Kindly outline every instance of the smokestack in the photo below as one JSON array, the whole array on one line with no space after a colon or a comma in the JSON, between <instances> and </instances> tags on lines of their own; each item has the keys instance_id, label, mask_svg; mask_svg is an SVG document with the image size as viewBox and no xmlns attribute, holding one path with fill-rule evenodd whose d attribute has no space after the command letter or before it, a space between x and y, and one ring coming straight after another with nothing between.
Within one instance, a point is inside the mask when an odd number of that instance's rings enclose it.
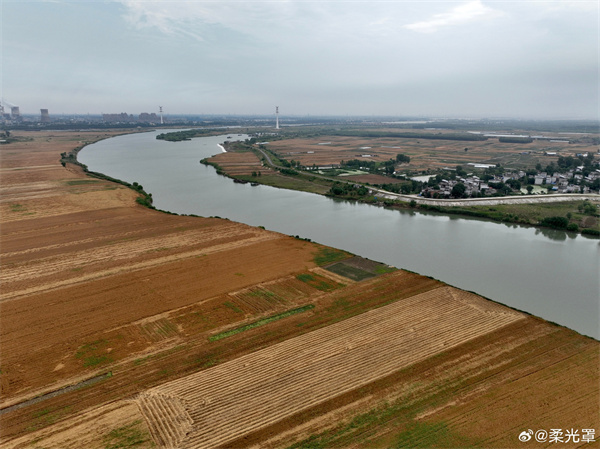
<instances>
[{"instance_id":1,"label":"smokestack","mask_svg":"<svg viewBox=\"0 0 600 449\"><path fill-rule=\"evenodd\" d=\"M276 107L276 129L280 129L279 124L279 109L277 105Z\"/></svg>"},{"instance_id":2,"label":"smokestack","mask_svg":"<svg viewBox=\"0 0 600 449\"><path fill-rule=\"evenodd\" d=\"M163 113L162 106L159 106L160 118L160 123L163 124L164 124L163 117Z\"/></svg>"},{"instance_id":3,"label":"smokestack","mask_svg":"<svg viewBox=\"0 0 600 449\"><path fill-rule=\"evenodd\" d=\"M50 122L49 112L48 109L40 109L41 115L41 122L44 123Z\"/></svg>"}]
</instances>

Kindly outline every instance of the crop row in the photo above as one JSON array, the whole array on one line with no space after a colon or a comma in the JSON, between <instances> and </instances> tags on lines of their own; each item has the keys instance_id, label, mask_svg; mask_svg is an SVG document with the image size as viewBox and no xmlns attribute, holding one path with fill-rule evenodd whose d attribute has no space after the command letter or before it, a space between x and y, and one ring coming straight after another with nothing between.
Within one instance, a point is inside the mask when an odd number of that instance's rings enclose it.
<instances>
[{"instance_id":1,"label":"crop row","mask_svg":"<svg viewBox=\"0 0 600 449\"><path fill-rule=\"evenodd\" d=\"M371 311L184 378L172 382L152 390L156 393L178 396L183 399L194 422L194 430L185 441L185 445L191 447L214 447L228 442L341 394L349 391L473 338L484 334L521 318L521 314L488 314L454 299L447 288L440 288Z\"/></svg>"}]
</instances>

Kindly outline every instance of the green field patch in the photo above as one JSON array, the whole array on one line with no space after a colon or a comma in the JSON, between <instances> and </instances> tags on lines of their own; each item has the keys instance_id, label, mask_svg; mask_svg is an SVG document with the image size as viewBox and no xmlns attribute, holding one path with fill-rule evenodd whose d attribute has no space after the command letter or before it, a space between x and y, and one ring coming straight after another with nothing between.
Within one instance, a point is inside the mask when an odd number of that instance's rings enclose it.
<instances>
[{"instance_id":1,"label":"green field patch","mask_svg":"<svg viewBox=\"0 0 600 449\"><path fill-rule=\"evenodd\" d=\"M145 431L141 420L136 420L134 422L112 430L107 434L103 438L104 449L115 449L138 448L142 447L147 448L152 448L156 447L150 435Z\"/></svg>"},{"instance_id":2,"label":"green field patch","mask_svg":"<svg viewBox=\"0 0 600 449\"><path fill-rule=\"evenodd\" d=\"M32 424L26 428L29 431L34 431L47 426L53 424L60 419L69 412L72 407L70 406L66 406L61 408L55 408L53 407L47 408L34 412L32 418Z\"/></svg>"},{"instance_id":3,"label":"green field patch","mask_svg":"<svg viewBox=\"0 0 600 449\"><path fill-rule=\"evenodd\" d=\"M315 280L315 276L311 274L305 273L304 273L296 276L297 279L303 282L305 282L307 283Z\"/></svg>"},{"instance_id":4,"label":"green field patch","mask_svg":"<svg viewBox=\"0 0 600 449\"><path fill-rule=\"evenodd\" d=\"M396 267L384 265L381 265L374 270L376 275L380 275L397 271L398 270Z\"/></svg>"},{"instance_id":5,"label":"green field patch","mask_svg":"<svg viewBox=\"0 0 600 449\"><path fill-rule=\"evenodd\" d=\"M197 365L204 369L209 368L216 365L220 362L218 358L214 355L213 354L209 354L201 357L196 357L189 361L190 364Z\"/></svg>"},{"instance_id":6,"label":"green field patch","mask_svg":"<svg viewBox=\"0 0 600 449\"><path fill-rule=\"evenodd\" d=\"M333 248L325 247L321 247L314 256L313 261L319 266L327 265L352 257L350 253L340 250Z\"/></svg>"},{"instance_id":7,"label":"green field patch","mask_svg":"<svg viewBox=\"0 0 600 449\"><path fill-rule=\"evenodd\" d=\"M277 303L282 302L282 298L274 292L263 288L258 288L253 290L252 290L246 294L248 298L257 299L255 298L263 299L270 303Z\"/></svg>"},{"instance_id":8,"label":"green field patch","mask_svg":"<svg viewBox=\"0 0 600 449\"><path fill-rule=\"evenodd\" d=\"M113 361L112 357L106 352L108 341L103 339L100 339L93 342L80 346L74 357L83 361L83 367L92 367L108 363Z\"/></svg>"},{"instance_id":9,"label":"green field patch","mask_svg":"<svg viewBox=\"0 0 600 449\"><path fill-rule=\"evenodd\" d=\"M215 341L232 336L238 333L242 332L276 321L287 317L296 314L301 313L314 308L314 304L310 304L295 309L289 310L285 312L270 316L246 325L217 334L209 337L209 341Z\"/></svg>"},{"instance_id":10,"label":"green field patch","mask_svg":"<svg viewBox=\"0 0 600 449\"><path fill-rule=\"evenodd\" d=\"M341 287L342 285L328 279L322 276L316 274L306 273L301 273L296 276L296 280L297 279L320 291L331 291Z\"/></svg>"},{"instance_id":11,"label":"green field patch","mask_svg":"<svg viewBox=\"0 0 600 449\"><path fill-rule=\"evenodd\" d=\"M357 444L361 447L388 447L401 449L408 448L459 448L477 447L474 441L451 430L445 422L427 422L414 419L415 410L411 407L399 401L392 403L386 403L365 413L355 416L352 420L333 429L312 436L291 446L287 449L298 449L302 448L319 449L334 447L344 447L352 443ZM394 430L392 443L387 440L383 443L377 440L376 432L370 431L378 427L387 422L389 427L401 430Z\"/></svg>"},{"instance_id":12,"label":"green field patch","mask_svg":"<svg viewBox=\"0 0 600 449\"><path fill-rule=\"evenodd\" d=\"M96 184L100 182L101 181L96 180L84 179L80 180L72 180L66 181L66 185L73 186L83 185Z\"/></svg>"},{"instance_id":13,"label":"green field patch","mask_svg":"<svg viewBox=\"0 0 600 449\"><path fill-rule=\"evenodd\" d=\"M327 267L327 270L340 275L346 277L355 281L361 281L375 276L375 274L369 272L346 264L342 262L332 265Z\"/></svg>"},{"instance_id":14,"label":"green field patch","mask_svg":"<svg viewBox=\"0 0 600 449\"><path fill-rule=\"evenodd\" d=\"M24 206L20 204L10 204L11 212L22 212L27 210L28 209Z\"/></svg>"},{"instance_id":15,"label":"green field patch","mask_svg":"<svg viewBox=\"0 0 600 449\"><path fill-rule=\"evenodd\" d=\"M243 314L244 313L243 310L238 307L238 306L231 302L225 302L224 305L235 312Z\"/></svg>"},{"instance_id":16,"label":"green field patch","mask_svg":"<svg viewBox=\"0 0 600 449\"><path fill-rule=\"evenodd\" d=\"M396 441L392 447L400 449L409 447L412 448L425 448L440 447L451 448L460 447L464 448L469 447L473 447L471 442L466 438L450 430L447 424L443 422L434 422L416 421L409 425L406 429L396 436Z\"/></svg>"}]
</instances>

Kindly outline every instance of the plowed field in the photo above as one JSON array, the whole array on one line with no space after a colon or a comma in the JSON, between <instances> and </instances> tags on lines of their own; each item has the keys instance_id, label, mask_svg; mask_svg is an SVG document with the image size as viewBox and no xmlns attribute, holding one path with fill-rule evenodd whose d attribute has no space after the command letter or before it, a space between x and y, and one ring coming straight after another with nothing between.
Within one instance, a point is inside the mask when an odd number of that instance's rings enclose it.
<instances>
[{"instance_id":1,"label":"plowed field","mask_svg":"<svg viewBox=\"0 0 600 449\"><path fill-rule=\"evenodd\" d=\"M0 304L0 446L9 448L204 447L284 447L294 444L311 447L541 447L517 441L519 433L528 429L593 429L599 435L599 342L423 276L382 266L316 244L225 220L167 215L136 205L134 191L105 181L87 178L77 166L60 166L59 153L105 135L95 132L59 133L20 133L33 139L1 146L0 252L2 257ZM577 446L599 447L596 441Z\"/></svg>"}]
</instances>

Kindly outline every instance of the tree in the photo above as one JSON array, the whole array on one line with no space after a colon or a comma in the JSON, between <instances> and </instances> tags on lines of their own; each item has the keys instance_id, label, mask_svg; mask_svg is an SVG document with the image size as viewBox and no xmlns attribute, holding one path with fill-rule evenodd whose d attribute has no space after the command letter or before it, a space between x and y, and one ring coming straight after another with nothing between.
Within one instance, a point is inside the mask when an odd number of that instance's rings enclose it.
<instances>
[{"instance_id":1,"label":"tree","mask_svg":"<svg viewBox=\"0 0 600 449\"><path fill-rule=\"evenodd\" d=\"M521 186L521 184L518 180L512 179L510 179L506 181L506 185L507 183L512 189L516 190L520 190Z\"/></svg>"},{"instance_id":2,"label":"tree","mask_svg":"<svg viewBox=\"0 0 600 449\"><path fill-rule=\"evenodd\" d=\"M455 184L452 189L451 192L451 196L455 198L462 198L466 191L466 186L462 183L458 182L460 183Z\"/></svg>"},{"instance_id":3,"label":"tree","mask_svg":"<svg viewBox=\"0 0 600 449\"><path fill-rule=\"evenodd\" d=\"M531 194L534 188L533 185L529 185L531 184L527 185L526 189L527 189L528 194Z\"/></svg>"},{"instance_id":4,"label":"tree","mask_svg":"<svg viewBox=\"0 0 600 449\"><path fill-rule=\"evenodd\" d=\"M386 174L393 174L395 170L395 162L391 159L387 161L385 161L384 165Z\"/></svg>"},{"instance_id":5,"label":"tree","mask_svg":"<svg viewBox=\"0 0 600 449\"><path fill-rule=\"evenodd\" d=\"M338 184L339 185L335 185L331 188L331 192L335 195L341 195L344 193L344 189Z\"/></svg>"},{"instance_id":6,"label":"tree","mask_svg":"<svg viewBox=\"0 0 600 449\"><path fill-rule=\"evenodd\" d=\"M467 173L463 168L462 166L458 165L456 167L456 174L459 176L463 177L467 175Z\"/></svg>"},{"instance_id":7,"label":"tree","mask_svg":"<svg viewBox=\"0 0 600 449\"><path fill-rule=\"evenodd\" d=\"M358 195L363 196L368 194L368 189L364 186L360 186L362 187L358 188L358 192L357 190Z\"/></svg>"},{"instance_id":8,"label":"tree","mask_svg":"<svg viewBox=\"0 0 600 449\"><path fill-rule=\"evenodd\" d=\"M397 154L396 159L397 162L400 163L409 163L410 161L410 157L406 155L402 154Z\"/></svg>"}]
</instances>

